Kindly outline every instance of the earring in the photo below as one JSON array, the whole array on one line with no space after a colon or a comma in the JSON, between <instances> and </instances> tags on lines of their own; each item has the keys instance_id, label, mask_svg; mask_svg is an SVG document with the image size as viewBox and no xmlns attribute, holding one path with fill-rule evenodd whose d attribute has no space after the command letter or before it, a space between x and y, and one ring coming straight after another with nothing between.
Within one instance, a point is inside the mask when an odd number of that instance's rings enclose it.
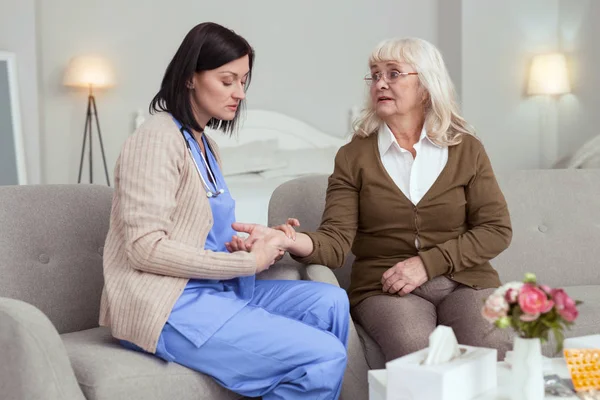
<instances>
[{"instance_id":1,"label":"earring","mask_svg":"<svg viewBox=\"0 0 600 400\"><path fill-rule=\"evenodd\" d=\"M192 82L188 82L186 86L187 86L188 89L194 89L194 86Z\"/></svg>"}]
</instances>

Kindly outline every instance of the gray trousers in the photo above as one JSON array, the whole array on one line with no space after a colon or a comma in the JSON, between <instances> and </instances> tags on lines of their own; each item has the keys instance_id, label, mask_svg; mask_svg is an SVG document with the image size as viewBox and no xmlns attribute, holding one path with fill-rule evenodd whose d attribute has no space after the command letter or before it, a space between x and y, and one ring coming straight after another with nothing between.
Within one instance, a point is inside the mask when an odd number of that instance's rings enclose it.
<instances>
[{"instance_id":1,"label":"gray trousers","mask_svg":"<svg viewBox=\"0 0 600 400\"><path fill-rule=\"evenodd\" d=\"M438 324L452 327L459 343L465 345L494 348L498 349L498 360L503 360L506 352L512 348L512 332L508 329L497 329L482 317L481 312L485 300L495 289L476 290L453 281L443 276L439 276L427 282L404 297L385 294L368 297L352 309L352 317L381 346L387 362L391 360L427 347L429 336Z\"/></svg>"}]
</instances>

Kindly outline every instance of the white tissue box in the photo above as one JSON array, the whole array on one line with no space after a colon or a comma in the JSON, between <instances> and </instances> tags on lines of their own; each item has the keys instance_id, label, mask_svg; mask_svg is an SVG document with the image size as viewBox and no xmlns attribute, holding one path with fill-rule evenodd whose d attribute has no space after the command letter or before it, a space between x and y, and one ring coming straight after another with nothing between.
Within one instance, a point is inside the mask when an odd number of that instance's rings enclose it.
<instances>
[{"instance_id":1,"label":"white tissue box","mask_svg":"<svg viewBox=\"0 0 600 400\"><path fill-rule=\"evenodd\" d=\"M421 365L427 355L428 349L421 350L386 363L387 377L387 400L470 400L483 393L497 386L497 349L492 349L459 345L462 355L448 362L436 365Z\"/></svg>"}]
</instances>

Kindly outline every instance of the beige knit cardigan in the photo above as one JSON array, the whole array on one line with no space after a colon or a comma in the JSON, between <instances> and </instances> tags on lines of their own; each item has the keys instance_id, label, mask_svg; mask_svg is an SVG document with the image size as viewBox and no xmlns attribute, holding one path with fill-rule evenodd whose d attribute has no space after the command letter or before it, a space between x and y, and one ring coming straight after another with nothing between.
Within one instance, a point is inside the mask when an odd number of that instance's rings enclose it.
<instances>
[{"instance_id":1,"label":"beige knit cardigan","mask_svg":"<svg viewBox=\"0 0 600 400\"><path fill-rule=\"evenodd\" d=\"M156 351L157 341L173 307L190 278L207 279L225 279L256 274L255 256L247 252L221 253L204 250L205 240L214 223L210 205L192 158L186 148L185 140L169 113L153 114L126 142L115 166L115 186L109 228L105 246L103 267L105 284L102 295L99 322L101 326L110 326L114 338L127 340L152 353ZM209 143L219 160L217 145L209 138Z\"/></svg>"}]
</instances>

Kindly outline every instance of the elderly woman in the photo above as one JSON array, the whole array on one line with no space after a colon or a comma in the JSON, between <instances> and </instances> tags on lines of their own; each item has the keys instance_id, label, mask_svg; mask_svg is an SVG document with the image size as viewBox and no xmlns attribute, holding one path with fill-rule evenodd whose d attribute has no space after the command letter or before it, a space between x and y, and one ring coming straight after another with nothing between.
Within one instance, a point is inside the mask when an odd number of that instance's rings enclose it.
<instances>
[{"instance_id":1,"label":"elderly woman","mask_svg":"<svg viewBox=\"0 0 600 400\"><path fill-rule=\"evenodd\" d=\"M505 199L498 185L484 147L471 128L459 114L453 86L439 51L431 44L419 38L383 41L372 53L369 60L370 73L364 78L370 90L366 107L358 121L353 140L339 150L328 186L325 209L320 227L316 232L298 233L284 248L300 262L323 264L331 268L340 268L351 249L356 257L352 271L349 294L353 317L381 347L388 361L428 346L428 337L438 324L451 326L461 344L498 348L500 360L510 344L507 334L490 326L481 316L481 308L485 298L500 284L498 274L488 262L509 246L512 234L510 218ZM245 243L236 238L228 246L249 250L253 241L269 231L261 227L237 225L236 229L252 233ZM296 220L289 220L282 230L298 224Z\"/></svg>"}]
</instances>

